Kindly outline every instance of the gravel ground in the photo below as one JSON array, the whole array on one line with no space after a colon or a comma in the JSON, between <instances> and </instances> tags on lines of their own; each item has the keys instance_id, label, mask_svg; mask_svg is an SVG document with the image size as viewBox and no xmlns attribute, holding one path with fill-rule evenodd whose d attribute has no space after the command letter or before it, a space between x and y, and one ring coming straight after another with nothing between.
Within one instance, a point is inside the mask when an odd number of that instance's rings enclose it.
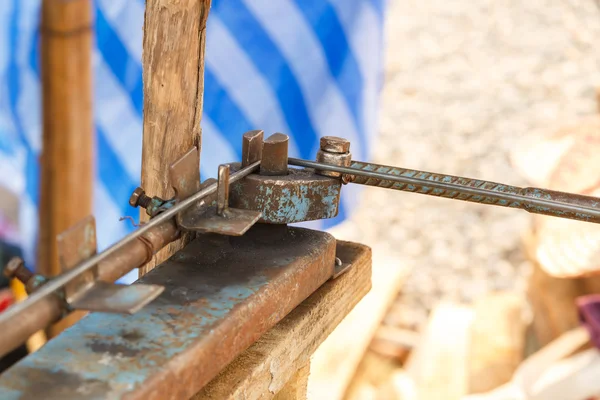
<instances>
[{"instance_id":1,"label":"gravel ground","mask_svg":"<svg viewBox=\"0 0 600 400\"><path fill-rule=\"evenodd\" d=\"M522 185L528 185L522 175L510 165L511 151L555 130L566 123L596 112L595 89L600 83L600 12L597 2L587 0L507 0L391 0L388 6L386 32L387 44L385 77L380 118L380 133L372 160L381 163ZM400 267L411 268L411 273L403 291L401 324L421 326L430 308L441 298L469 302L483 293L496 289L523 290L528 268L520 241L531 220L525 212L377 189L368 189L363 192L362 207L341 230L344 237L366 243L394 258Z\"/></svg>"}]
</instances>

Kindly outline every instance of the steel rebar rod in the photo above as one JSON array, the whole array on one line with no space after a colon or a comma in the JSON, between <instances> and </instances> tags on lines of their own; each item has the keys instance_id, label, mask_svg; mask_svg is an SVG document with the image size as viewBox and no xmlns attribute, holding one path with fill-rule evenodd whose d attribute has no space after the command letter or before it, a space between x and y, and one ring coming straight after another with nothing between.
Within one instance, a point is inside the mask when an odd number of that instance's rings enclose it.
<instances>
[{"instance_id":1,"label":"steel rebar rod","mask_svg":"<svg viewBox=\"0 0 600 400\"><path fill-rule=\"evenodd\" d=\"M0 326L8 323L14 318L21 318L20 313L28 311L41 300L46 298L59 290L85 272L89 270L111 255L124 247L145 233L152 228L174 217L180 212L186 209L199 200L217 191L217 184L213 183L153 218L147 223L135 231L131 233L102 252L97 254L49 281L34 292L25 301L16 304L9 308L4 312L0 314ZM254 172L259 168L260 162L258 161L231 174L230 179L230 184L235 182Z\"/></svg>"},{"instance_id":2,"label":"steel rebar rod","mask_svg":"<svg viewBox=\"0 0 600 400\"><path fill-rule=\"evenodd\" d=\"M288 163L292 165L342 173L342 174L354 176L353 183L424 194L484 204L522 209L532 213L540 214L595 223L600 223L600 199L594 197L529 187L523 188L492 182L474 179L407 169L357 161L352 161L350 168L293 158L289 158Z\"/></svg>"}]
</instances>

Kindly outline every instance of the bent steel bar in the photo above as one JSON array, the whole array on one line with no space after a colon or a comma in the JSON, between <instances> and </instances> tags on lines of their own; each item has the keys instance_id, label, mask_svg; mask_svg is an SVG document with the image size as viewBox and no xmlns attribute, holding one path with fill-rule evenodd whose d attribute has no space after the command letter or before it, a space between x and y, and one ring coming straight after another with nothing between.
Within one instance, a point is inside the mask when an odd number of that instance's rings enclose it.
<instances>
[{"instance_id":1,"label":"bent steel bar","mask_svg":"<svg viewBox=\"0 0 600 400\"><path fill-rule=\"evenodd\" d=\"M522 209L531 213L540 214L595 223L600 223L600 199L593 197L536 188L522 188L493 182L433 173L357 161L352 161L351 167L343 167L293 158L289 158L288 163L292 165L337 172L354 177L350 182L359 184L424 194L484 204Z\"/></svg>"},{"instance_id":2,"label":"bent steel bar","mask_svg":"<svg viewBox=\"0 0 600 400\"><path fill-rule=\"evenodd\" d=\"M164 285L166 289L159 297L134 315L92 313L24 359L0 376L0 391L2 399L94 399L99 398L122 399L171 399L188 398L195 394L223 368L330 278L334 272L336 240L327 233L284 226L268 226L260 224L250 229L244 236L203 235L140 279L139 283Z\"/></svg>"},{"instance_id":3,"label":"bent steel bar","mask_svg":"<svg viewBox=\"0 0 600 400\"><path fill-rule=\"evenodd\" d=\"M147 223L121 240L111 246L102 252L95 255L71 269L54 278L34 292L28 299L11 307L4 312L0 314L0 332L20 317L20 313L31 311L33 306L38 302L60 290L67 284L75 279L85 272L93 268L103 260L130 244L136 239L151 229L173 218L178 213L186 209L199 200L216 192L217 188L217 184L215 183L202 189L196 193L185 199L153 218ZM260 162L255 162L231 175L230 179L230 183L235 182L259 169Z\"/></svg>"}]
</instances>

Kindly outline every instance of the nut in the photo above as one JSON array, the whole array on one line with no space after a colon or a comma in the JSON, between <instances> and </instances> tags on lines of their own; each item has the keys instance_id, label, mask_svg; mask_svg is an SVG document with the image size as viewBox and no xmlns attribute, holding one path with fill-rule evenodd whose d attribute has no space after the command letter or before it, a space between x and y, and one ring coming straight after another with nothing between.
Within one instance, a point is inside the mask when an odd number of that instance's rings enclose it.
<instances>
[{"instance_id":1,"label":"nut","mask_svg":"<svg viewBox=\"0 0 600 400\"><path fill-rule=\"evenodd\" d=\"M344 138L337 137L331 136L325 136L320 139L320 150L331 153L342 154L348 153L350 149L350 141Z\"/></svg>"},{"instance_id":2,"label":"nut","mask_svg":"<svg viewBox=\"0 0 600 400\"><path fill-rule=\"evenodd\" d=\"M348 167L351 165L351 154L349 153L343 154L326 152L321 150L317 152L317 161L321 163L333 165L337 166ZM334 177L340 177L343 175L339 172L320 170L315 171L321 175L325 176Z\"/></svg>"}]
</instances>

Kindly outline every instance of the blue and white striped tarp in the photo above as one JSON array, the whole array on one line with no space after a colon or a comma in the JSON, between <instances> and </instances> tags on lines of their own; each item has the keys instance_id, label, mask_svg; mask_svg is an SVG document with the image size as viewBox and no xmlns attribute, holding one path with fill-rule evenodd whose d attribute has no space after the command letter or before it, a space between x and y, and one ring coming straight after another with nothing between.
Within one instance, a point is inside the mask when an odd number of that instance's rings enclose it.
<instances>
[{"instance_id":1,"label":"blue and white striped tarp","mask_svg":"<svg viewBox=\"0 0 600 400\"><path fill-rule=\"evenodd\" d=\"M343 136L352 140L354 159L366 159L376 127L378 90L381 79L382 37L384 0L213 0L207 30L201 170L204 178L214 176L219 163L240 159L241 133L251 129L264 129L266 135L279 131L291 135L290 155L314 159L319 137L327 135ZM129 215L137 219L138 212L127 205L128 197L140 180L143 93L141 62L144 9L143 0L95 0L96 24L96 44L93 54L94 82L94 105L97 153L95 200L99 247L104 248L133 229L127 222L119 222L120 217ZM34 265L39 175L37 160L41 149L40 70L38 53L40 0L4 0L0 5L0 183L20 196L20 238L28 265ZM346 216L355 199L350 188L346 186L342 210L337 220L319 222L321 227L327 227Z\"/></svg>"}]
</instances>

